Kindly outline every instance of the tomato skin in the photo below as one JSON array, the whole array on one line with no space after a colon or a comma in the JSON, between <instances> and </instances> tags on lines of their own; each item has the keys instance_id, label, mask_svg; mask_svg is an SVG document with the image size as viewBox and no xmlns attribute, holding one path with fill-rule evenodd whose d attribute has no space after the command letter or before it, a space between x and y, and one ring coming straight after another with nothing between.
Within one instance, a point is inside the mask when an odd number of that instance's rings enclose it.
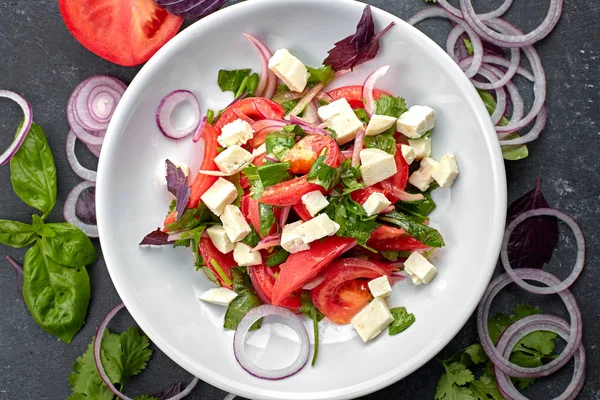
<instances>
[{"instance_id":1,"label":"tomato skin","mask_svg":"<svg viewBox=\"0 0 600 400\"><path fill-rule=\"evenodd\" d=\"M335 236L331 236L322 241L320 240L311 243L311 249L301 252L291 254L286 261L280 267L280 273L273 290L273 305L280 305L282 301L292 293L298 290L322 271L332 261L348 250L356 245L356 240L349 238L344 238Z\"/></svg>"},{"instance_id":2,"label":"tomato skin","mask_svg":"<svg viewBox=\"0 0 600 400\"><path fill-rule=\"evenodd\" d=\"M176 35L183 23L183 19L169 13L156 5L153 0L58 0L60 12L69 31L82 45L92 52L105 59L114 63L125 66L134 66L145 62L169 40Z\"/></svg>"},{"instance_id":3,"label":"tomato skin","mask_svg":"<svg viewBox=\"0 0 600 400\"><path fill-rule=\"evenodd\" d=\"M198 249L199 254L201 255L207 267L212 271L219 281L222 287L225 287L231 289L231 286L226 283L216 271L210 261L210 260L214 259L219 265L228 278L231 279L231 269L238 265L233 258L233 252L226 254L222 254L214 245L209 237L202 236L199 242Z\"/></svg>"},{"instance_id":4,"label":"tomato skin","mask_svg":"<svg viewBox=\"0 0 600 400\"><path fill-rule=\"evenodd\" d=\"M351 193L350 196L353 200L362 205L366 202L371 195L375 193L381 193L385 195L386 194L382 189L372 186L368 186L363 189L356 190Z\"/></svg>"},{"instance_id":5,"label":"tomato skin","mask_svg":"<svg viewBox=\"0 0 600 400\"><path fill-rule=\"evenodd\" d=\"M394 239L402 236L406 236L407 234L406 230L399 228L394 227L387 225L382 225L374 231L373 231L370 237L371 240L377 240Z\"/></svg>"},{"instance_id":6,"label":"tomato skin","mask_svg":"<svg viewBox=\"0 0 600 400\"><path fill-rule=\"evenodd\" d=\"M311 296L314 306L331 321L337 324L348 324L352 318L372 299L368 286L368 280L391 274L392 268L381 263L354 258L344 258L334 262L322 272L323 282L311 291Z\"/></svg>"},{"instance_id":7,"label":"tomato skin","mask_svg":"<svg viewBox=\"0 0 600 400\"><path fill-rule=\"evenodd\" d=\"M401 145L397 145L397 148L395 156L395 161L397 169L397 173L393 176L381 182L377 183L374 187L382 191L393 204L399 200L398 191L404 191L409 177L409 166L402 154L401 149Z\"/></svg>"},{"instance_id":8,"label":"tomato skin","mask_svg":"<svg viewBox=\"0 0 600 400\"><path fill-rule=\"evenodd\" d=\"M325 194L325 190L322 186L308 182L306 176L301 176L288 181L283 182L267 187L259 200L260 203L268 204L276 206L291 206L299 202L304 194L317 190L318 190Z\"/></svg>"},{"instance_id":9,"label":"tomato skin","mask_svg":"<svg viewBox=\"0 0 600 400\"><path fill-rule=\"evenodd\" d=\"M201 170L212 170L217 171L218 169L213 159L219 154L217 149L218 145L217 138L219 136L219 132L210 124L206 124L201 134L201 138L203 138L205 142L204 154L203 161L200 167ZM200 197L217 181L218 177L200 174L198 174L195 179L191 187L191 190L187 208L197 208L200 201Z\"/></svg>"},{"instance_id":10,"label":"tomato skin","mask_svg":"<svg viewBox=\"0 0 600 400\"><path fill-rule=\"evenodd\" d=\"M429 247L421 243L413 237L407 235L405 236L400 236L395 238L379 239L374 239L372 238L367 241L367 245L372 248L379 251L410 251L428 249Z\"/></svg>"},{"instance_id":11,"label":"tomato skin","mask_svg":"<svg viewBox=\"0 0 600 400\"><path fill-rule=\"evenodd\" d=\"M298 216L300 218L304 221L307 221L313 218L308 210L304 204L301 201L297 203L292 207Z\"/></svg>"},{"instance_id":12,"label":"tomato skin","mask_svg":"<svg viewBox=\"0 0 600 400\"><path fill-rule=\"evenodd\" d=\"M278 267L271 268L264 265L263 263L259 265L248 267L248 272L250 276L252 284L256 291L262 302L268 304L272 304L272 298L273 290L276 280L273 273L281 271ZM293 294L283 300L280 305L289 309L294 312L299 312L301 305L301 291Z\"/></svg>"},{"instance_id":13,"label":"tomato skin","mask_svg":"<svg viewBox=\"0 0 600 400\"><path fill-rule=\"evenodd\" d=\"M255 97L241 100L224 110L221 116L215 124L215 128L220 133L223 126L236 120L242 115L251 120L274 119L282 119L285 113L284 108L279 104L264 98Z\"/></svg>"},{"instance_id":14,"label":"tomato skin","mask_svg":"<svg viewBox=\"0 0 600 400\"><path fill-rule=\"evenodd\" d=\"M163 231L166 232L168 232L167 231L166 227L171 224L177 222L177 211L175 210L168 214L163 223Z\"/></svg>"},{"instance_id":15,"label":"tomato skin","mask_svg":"<svg viewBox=\"0 0 600 400\"><path fill-rule=\"evenodd\" d=\"M346 86L331 90L326 93L335 100L342 98L346 98L353 109L364 108L365 106L362 100L362 91L363 87L358 85L356 86ZM379 89L374 89L373 94L375 99L379 99L383 94L389 95L390 94Z\"/></svg>"},{"instance_id":16,"label":"tomato skin","mask_svg":"<svg viewBox=\"0 0 600 400\"><path fill-rule=\"evenodd\" d=\"M303 138L283 157L282 162L290 162L290 172L294 174L307 174L323 150L327 148L327 157L324 163L334 168L339 168L343 160L340 149L336 141L331 136L315 135L310 135Z\"/></svg>"},{"instance_id":17,"label":"tomato skin","mask_svg":"<svg viewBox=\"0 0 600 400\"><path fill-rule=\"evenodd\" d=\"M251 198L249 194L247 194L242 197L241 202L241 210L243 214L246 218L252 225L261 238L266 237L260 233L260 223L259 202ZM280 215L281 211L280 209L274 209L273 212L276 221L278 220ZM268 234L272 234L276 232L277 226L276 222L271 228Z\"/></svg>"}]
</instances>

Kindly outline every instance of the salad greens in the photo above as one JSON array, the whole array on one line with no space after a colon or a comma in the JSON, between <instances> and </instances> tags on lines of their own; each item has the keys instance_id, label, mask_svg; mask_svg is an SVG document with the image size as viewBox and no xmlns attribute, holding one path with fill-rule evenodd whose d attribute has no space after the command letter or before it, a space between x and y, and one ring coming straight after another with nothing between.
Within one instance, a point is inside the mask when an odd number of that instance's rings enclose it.
<instances>
[{"instance_id":1,"label":"salad greens","mask_svg":"<svg viewBox=\"0 0 600 400\"><path fill-rule=\"evenodd\" d=\"M400 333L409 328L416 320L414 314L408 313L405 307L397 307L395 308L391 308L390 311L394 319L394 320L390 325L388 329L389 335L395 335Z\"/></svg>"},{"instance_id":2,"label":"salad greens","mask_svg":"<svg viewBox=\"0 0 600 400\"><path fill-rule=\"evenodd\" d=\"M365 136L364 140L364 144L365 148L375 148L386 152L395 156L397 148L396 141L393 133L383 133L375 136ZM390 129L396 129L394 126Z\"/></svg>"},{"instance_id":3,"label":"salad greens","mask_svg":"<svg viewBox=\"0 0 600 400\"><path fill-rule=\"evenodd\" d=\"M238 267L231 269L231 273L233 284L233 289L238 295L230 304L225 314L224 323L224 328L228 329L235 330L242 319L251 309L261 305L262 303L255 291L248 275ZM251 329L259 329L263 320L260 320L253 324Z\"/></svg>"},{"instance_id":4,"label":"salad greens","mask_svg":"<svg viewBox=\"0 0 600 400\"><path fill-rule=\"evenodd\" d=\"M412 216L422 222L426 221L428 219L427 216L436 208L436 204L432 198L431 195L432 188L427 191L422 193L424 198L422 200L410 202L403 201L399 201L396 205L396 209L404 213Z\"/></svg>"},{"instance_id":5,"label":"salad greens","mask_svg":"<svg viewBox=\"0 0 600 400\"><path fill-rule=\"evenodd\" d=\"M328 215L330 219L339 224L340 228L336 234L343 237L355 238L360 246L366 246L367 241L373 232L381 225L375 221L376 216L371 217L367 216L366 212L362 206L347 195L330 197L329 204L323 211Z\"/></svg>"},{"instance_id":6,"label":"salad greens","mask_svg":"<svg viewBox=\"0 0 600 400\"><path fill-rule=\"evenodd\" d=\"M315 366L318 354L319 344L319 334L318 323L325 317L314 305L311 299L310 295L308 291L304 291L301 296L301 303L302 305L300 311L305 315L310 318L313 322L313 332L315 344L314 345L314 351L312 360L311 365Z\"/></svg>"},{"instance_id":7,"label":"salad greens","mask_svg":"<svg viewBox=\"0 0 600 400\"><path fill-rule=\"evenodd\" d=\"M265 262L265 265L270 267L274 267L279 265L285 262L289 256L290 254L288 251L278 246L276 251L272 254L268 256Z\"/></svg>"},{"instance_id":8,"label":"salad greens","mask_svg":"<svg viewBox=\"0 0 600 400\"><path fill-rule=\"evenodd\" d=\"M416 218L395 210L394 212L388 213L378 219L381 221L405 229L409 235L426 245L434 248L441 247L445 245L443 237L437 230L426 225Z\"/></svg>"},{"instance_id":9,"label":"salad greens","mask_svg":"<svg viewBox=\"0 0 600 400\"><path fill-rule=\"evenodd\" d=\"M341 168L334 168L326 164L327 158L327 154L321 154L313 164L307 176L307 181L321 186L327 190L331 190L339 181L341 172Z\"/></svg>"},{"instance_id":10,"label":"salad greens","mask_svg":"<svg viewBox=\"0 0 600 400\"><path fill-rule=\"evenodd\" d=\"M230 71L226 70L220 70L218 74L218 84L223 92L230 91L234 93L235 97L239 96L243 93L247 93L248 96L253 96L259 83L259 75L256 73L251 73L250 68Z\"/></svg>"},{"instance_id":11,"label":"salad greens","mask_svg":"<svg viewBox=\"0 0 600 400\"><path fill-rule=\"evenodd\" d=\"M316 84L321 83L324 85L326 85L332 81L335 77L335 72L330 65L326 65L319 68L315 68L307 67L310 74L308 81L308 85L313 86Z\"/></svg>"}]
</instances>

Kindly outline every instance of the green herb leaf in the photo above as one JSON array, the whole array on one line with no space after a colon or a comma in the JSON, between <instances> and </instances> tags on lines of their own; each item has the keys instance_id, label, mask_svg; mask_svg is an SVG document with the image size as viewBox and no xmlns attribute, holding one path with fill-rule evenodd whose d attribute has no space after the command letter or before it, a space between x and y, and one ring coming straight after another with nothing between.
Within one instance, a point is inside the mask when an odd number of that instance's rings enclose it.
<instances>
[{"instance_id":1,"label":"green herb leaf","mask_svg":"<svg viewBox=\"0 0 600 400\"><path fill-rule=\"evenodd\" d=\"M471 371L469 370L462 364L455 362L449 364L443 363L446 372L443 374L438 383L436 392L434 396L435 400L475 400L476 398L472 394L471 390L465 387L459 387L473 381L475 379Z\"/></svg>"},{"instance_id":2,"label":"green herb leaf","mask_svg":"<svg viewBox=\"0 0 600 400\"><path fill-rule=\"evenodd\" d=\"M69 268L59 264L46 255L44 241L38 240L26 253L24 263L24 273L23 294L25 302L31 314L38 325L47 332L67 343L71 341L84 324L91 293L89 275L83 266L76 268Z\"/></svg>"},{"instance_id":3,"label":"green herb leaf","mask_svg":"<svg viewBox=\"0 0 600 400\"><path fill-rule=\"evenodd\" d=\"M442 247L445 245L443 237L437 230L426 225L403 213L397 211L386 214L382 217L379 218L380 221L397 226L406 230L408 234L427 246L434 247Z\"/></svg>"},{"instance_id":4,"label":"green herb leaf","mask_svg":"<svg viewBox=\"0 0 600 400\"><path fill-rule=\"evenodd\" d=\"M405 99L401 97L395 97L384 94L376 101L376 115L385 115L397 118L401 115L408 110L406 104Z\"/></svg>"},{"instance_id":5,"label":"green herb leaf","mask_svg":"<svg viewBox=\"0 0 600 400\"><path fill-rule=\"evenodd\" d=\"M332 81L335 77L335 72L331 66L327 65L328 66L323 66L319 68L315 68L307 67L310 74L308 81L308 85L312 86L321 83L325 86Z\"/></svg>"},{"instance_id":6,"label":"green herb leaf","mask_svg":"<svg viewBox=\"0 0 600 400\"><path fill-rule=\"evenodd\" d=\"M234 70L230 71L226 70L220 70L218 74L218 84L222 91L231 91L237 96L244 92L248 93L248 95L254 95L259 79L258 74L251 74L251 69L243 69L239 70Z\"/></svg>"},{"instance_id":7,"label":"green herb leaf","mask_svg":"<svg viewBox=\"0 0 600 400\"><path fill-rule=\"evenodd\" d=\"M170 233L174 233L178 231L188 231L206 224L206 222L219 222L218 218L211 213L205 205L201 202L196 209L187 209L179 220L166 226L165 229Z\"/></svg>"},{"instance_id":8,"label":"green herb leaf","mask_svg":"<svg viewBox=\"0 0 600 400\"><path fill-rule=\"evenodd\" d=\"M473 46L472 42L468 39L464 38L466 39L463 39L463 42L465 46L467 53L472 56L474 52Z\"/></svg>"},{"instance_id":9,"label":"green herb leaf","mask_svg":"<svg viewBox=\"0 0 600 400\"><path fill-rule=\"evenodd\" d=\"M290 149L296 144L295 139L295 133L279 132L275 132L267 135L265 142L267 154L272 154L280 160L281 160Z\"/></svg>"},{"instance_id":10,"label":"green herb leaf","mask_svg":"<svg viewBox=\"0 0 600 400\"><path fill-rule=\"evenodd\" d=\"M342 193L344 195L348 194L356 190L359 190L365 188L365 184L359 181L361 177L361 173L358 166L353 167L350 159L345 159L342 164L341 169L341 182L344 189Z\"/></svg>"},{"instance_id":11,"label":"green herb leaf","mask_svg":"<svg viewBox=\"0 0 600 400\"><path fill-rule=\"evenodd\" d=\"M482 375L480 378L475 380L470 383L469 388L476 399L481 400L504 400L504 398L498 389L496 383L494 379L487 375Z\"/></svg>"},{"instance_id":12,"label":"green herb leaf","mask_svg":"<svg viewBox=\"0 0 600 400\"><path fill-rule=\"evenodd\" d=\"M72 267L78 267L93 264L97 259L98 255L95 247L91 241L79 228L67 223L53 223L44 225L55 233L55 236L43 238L44 248L45 254L57 263Z\"/></svg>"},{"instance_id":13,"label":"green herb leaf","mask_svg":"<svg viewBox=\"0 0 600 400\"><path fill-rule=\"evenodd\" d=\"M484 363L488 361L488 357L483 350L481 344L477 343L469 346L463 350L463 353L469 356L471 362L475 364L480 364Z\"/></svg>"},{"instance_id":14,"label":"green herb leaf","mask_svg":"<svg viewBox=\"0 0 600 400\"><path fill-rule=\"evenodd\" d=\"M325 317L314 305L311 299L309 291L303 291L301 297L301 307L300 311L305 315L310 318L313 322L313 332L315 345L314 346L314 351L312 360L311 365L315 366L318 354L319 344L319 334L318 323Z\"/></svg>"},{"instance_id":15,"label":"green herb leaf","mask_svg":"<svg viewBox=\"0 0 600 400\"><path fill-rule=\"evenodd\" d=\"M249 276L238 267L234 267L231 271L233 285L233 289L238 295L229 305L224 318L224 328L227 329L235 330L241 320L251 309L261 305L262 304L251 283ZM253 325L251 329L258 329L262 325L260 320Z\"/></svg>"},{"instance_id":16,"label":"green herb leaf","mask_svg":"<svg viewBox=\"0 0 600 400\"><path fill-rule=\"evenodd\" d=\"M401 211L405 213L419 218L419 220L424 221L428 218L425 218L436 208L436 204L433 200L431 196L430 190L423 193L424 199L419 201L411 202L400 201L396 203L396 208Z\"/></svg>"},{"instance_id":17,"label":"green herb leaf","mask_svg":"<svg viewBox=\"0 0 600 400\"><path fill-rule=\"evenodd\" d=\"M33 243L37 236L34 229L31 225L19 222L7 220L0 220L0 243L17 248L23 248Z\"/></svg>"},{"instance_id":18,"label":"green herb leaf","mask_svg":"<svg viewBox=\"0 0 600 400\"><path fill-rule=\"evenodd\" d=\"M93 354L93 350L94 338L82 356L78 357L76 362L73 365L73 370L68 378L68 382L71 388L73 394L67 400L114 400L114 395L110 390L103 382L97 370ZM106 331L103 338L101 350L101 354L105 347L106 339L111 333ZM103 358L103 366L105 361Z\"/></svg>"},{"instance_id":19,"label":"green herb leaf","mask_svg":"<svg viewBox=\"0 0 600 400\"><path fill-rule=\"evenodd\" d=\"M250 225L251 231L241 242L251 247L254 247L260 242L261 238L259 234L256 231L253 225L251 223Z\"/></svg>"},{"instance_id":20,"label":"green herb leaf","mask_svg":"<svg viewBox=\"0 0 600 400\"><path fill-rule=\"evenodd\" d=\"M393 155L395 155L397 150L396 141L392 133L384 133L374 136L365 136L364 140L364 144L366 148L373 148L381 150ZM395 126L394 131L395 133Z\"/></svg>"},{"instance_id":21,"label":"green herb leaf","mask_svg":"<svg viewBox=\"0 0 600 400\"><path fill-rule=\"evenodd\" d=\"M365 110L366 109L360 108L354 109L354 111L355 114L363 124L368 124L370 120L369 116L368 115Z\"/></svg>"},{"instance_id":22,"label":"green herb leaf","mask_svg":"<svg viewBox=\"0 0 600 400\"><path fill-rule=\"evenodd\" d=\"M394 319L394 320L390 325L388 331L390 335L395 335L402 332L411 326L416 320L414 314L408 313L405 307L396 307L396 308L389 309Z\"/></svg>"},{"instance_id":23,"label":"green herb leaf","mask_svg":"<svg viewBox=\"0 0 600 400\"><path fill-rule=\"evenodd\" d=\"M290 179L292 177L289 173L290 163L278 163L276 164L270 164L257 167L251 164L243 170L244 175L248 178L250 185L250 194L253 199L260 199L265 188Z\"/></svg>"},{"instance_id":24,"label":"green herb leaf","mask_svg":"<svg viewBox=\"0 0 600 400\"><path fill-rule=\"evenodd\" d=\"M365 246L372 232L381 225L375 221L373 217L368 217L363 207L348 196L339 196L337 197L331 197L329 201L330 203L324 210L327 215L334 221L340 225L337 236L355 238L361 246Z\"/></svg>"},{"instance_id":25,"label":"green herb leaf","mask_svg":"<svg viewBox=\"0 0 600 400\"><path fill-rule=\"evenodd\" d=\"M150 348L150 342L147 336L143 335L134 327L129 327L129 329L119 335L112 334L108 337L103 339L102 353L103 359L103 364L110 379L113 384L119 383L122 387L131 377L140 373L146 368L148 362L152 356L152 352Z\"/></svg>"},{"instance_id":26,"label":"green herb leaf","mask_svg":"<svg viewBox=\"0 0 600 400\"><path fill-rule=\"evenodd\" d=\"M319 156L312 166L307 176L307 181L321 186L328 190L332 189L339 181L341 176L341 168L334 168L326 164L327 156L328 155L324 154Z\"/></svg>"},{"instance_id":27,"label":"green herb leaf","mask_svg":"<svg viewBox=\"0 0 600 400\"><path fill-rule=\"evenodd\" d=\"M274 267L279 265L285 262L289 256L290 254L288 251L282 248L278 248L278 250L274 253L268 256L265 262L265 265L269 267Z\"/></svg>"},{"instance_id":28,"label":"green herb leaf","mask_svg":"<svg viewBox=\"0 0 600 400\"><path fill-rule=\"evenodd\" d=\"M273 206L267 204L259 203L260 228L260 235L263 237L267 236L271 230L271 229L275 223L275 216Z\"/></svg>"},{"instance_id":29,"label":"green herb leaf","mask_svg":"<svg viewBox=\"0 0 600 400\"><path fill-rule=\"evenodd\" d=\"M299 99L293 99L295 100L290 100L280 103L281 105L284 109L284 114L288 114L293 108L295 108L299 101Z\"/></svg>"},{"instance_id":30,"label":"green herb leaf","mask_svg":"<svg viewBox=\"0 0 600 400\"><path fill-rule=\"evenodd\" d=\"M55 205L57 188L56 169L52 154L43 131L37 124L33 123L27 136L17 153L13 157L10 162L11 176L11 180L15 193L28 205L42 212L44 218L49 214Z\"/></svg>"}]
</instances>

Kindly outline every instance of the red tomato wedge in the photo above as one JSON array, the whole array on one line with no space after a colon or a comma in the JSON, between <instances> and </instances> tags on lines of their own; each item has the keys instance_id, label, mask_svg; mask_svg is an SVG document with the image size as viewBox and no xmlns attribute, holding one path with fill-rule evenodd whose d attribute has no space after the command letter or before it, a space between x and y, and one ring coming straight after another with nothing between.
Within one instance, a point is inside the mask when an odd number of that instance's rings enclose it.
<instances>
[{"instance_id":1,"label":"red tomato wedge","mask_svg":"<svg viewBox=\"0 0 600 400\"><path fill-rule=\"evenodd\" d=\"M251 266L247 268L254 288L259 296L262 302L268 304L272 304L273 289L276 281L275 274L281 270L277 267L271 268L261 264L262 265ZM299 312L301 305L301 292L291 293L290 296L282 300L280 305L289 309L295 312Z\"/></svg>"},{"instance_id":2,"label":"red tomato wedge","mask_svg":"<svg viewBox=\"0 0 600 400\"><path fill-rule=\"evenodd\" d=\"M362 100L362 92L363 86L345 86L326 92L335 100L342 98L346 98L353 109L364 108L364 104ZM378 89L374 89L373 94L375 99L379 99L383 94L389 95L389 93Z\"/></svg>"},{"instance_id":3,"label":"red tomato wedge","mask_svg":"<svg viewBox=\"0 0 600 400\"><path fill-rule=\"evenodd\" d=\"M307 174L323 150L327 148L327 156L325 163L334 168L338 168L341 164L343 160L339 146L333 138L329 136L315 135L311 135L303 138L293 146L282 159L282 162L290 162L290 172L294 174Z\"/></svg>"},{"instance_id":4,"label":"red tomato wedge","mask_svg":"<svg viewBox=\"0 0 600 400\"><path fill-rule=\"evenodd\" d=\"M372 194L377 193L383 193L385 196L385 192L381 189L371 186L365 187L367 188L357 190L351 193L350 196L353 200L362 205L363 205Z\"/></svg>"},{"instance_id":5,"label":"red tomato wedge","mask_svg":"<svg viewBox=\"0 0 600 400\"><path fill-rule=\"evenodd\" d=\"M198 250L204 261L206 266L210 269L221 284L222 287L231 288L230 284L224 280L211 261L212 260L218 264L224 274L231 280L231 269L238 265L233 258L233 252L226 254L221 253L213 244L210 238L202 236L200 240Z\"/></svg>"},{"instance_id":6,"label":"red tomato wedge","mask_svg":"<svg viewBox=\"0 0 600 400\"><path fill-rule=\"evenodd\" d=\"M397 238L401 236L406 236L407 234L406 230L399 228L394 227L387 225L382 225L374 231L373 231L370 237L371 240L392 239Z\"/></svg>"},{"instance_id":7,"label":"red tomato wedge","mask_svg":"<svg viewBox=\"0 0 600 400\"><path fill-rule=\"evenodd\" d=\"M280 267L280 273L274 287L272 300L274 305L280 305L283 300L296 291L322 271L331 262L345 252L356 245L356 240L349 238L344 238L335 236L331 236L322 241L320 240L313 242L310 249L302 252L291 254L286 261Z\"/></svg>"},{"instance_id":8,"label":"red tomato wedge","mask_svg":"<svg viewBox=\"0 0 600 400\"><path fill-rule=\"evenodd\" d=\"M304 194L317 190L321 190L325 194L325 190L322 186L308 182L306 176L301 176L288 181L283 182L267 187L258 202L278 206L291 206L299 202Z\"/></svg>"},{"instance_id":9,"label":"red tomato wedge","mask_svg":"<svg viewBox=\"0 0 600 400\"><path fill-rule=\"evenodd\" d=\"M395 157L395 161L397 169L397 173L393 176L384 181L377 183L374 187L383 192L392 203L396 203L400 199L398 192L404 190L408 181L409 175L409 166L402 154L401 149L401 145L397 145L397 149Z\"/></svg>"},{"instance_id":10,"label":"red tomato wedge","mask_svg":"<svg viewBox=\"0 0 600 400\"><path fill-rule=\"evenodd\" d=\"M93 53L114 63L125 66L132 66L140 64L146 61L168 41L177 34L183 22L182 18L172 15L155 4L153 0L59 0L59 9L68 29L81 44Z\"/></svg>"},{"instance_id":11,"label":"red tomato wedge","mask_svg":"<svg viewBox=\"0 0 600 400\"><path fill-rule=\"evenodd\" d=\"M310 213L306 207L302 202L297 202L293 207L294 210L298 216L300 218L304 221L307 221L313 218Z\"/></svg>"},{"instance_id":12,"label":"red tomato wedge","mask_svg":"<svg viewBox=\"0 0 600 400\"><path fill-rule=\"evenodd\" d=\"M337 324L348 324L357 313L368 304L372 297L368 287L368 280L374 279L384 275L389 276L394 268L384 264L357 258L345 258L334 262L322 272L323 282L311 291L311 297L315 307L331 321Z\"/></svg>"},{"instance_id":13,"label":"red tomato wedge","mask_svg":"<svg viewBox=\"0 0 600 400\"><path fill-rule=\"evenodd\" d=\"M205 140L204 154L202 163L200 167L201 170L213 170L217 171L218 169L213 159L218 155L218 146L217 137L219 136L219 132L210 124L206 124L201 134L201 138ZM200 201L200 197L217 181L217 177L208 175L198 174L193 182L187 208L197 208Z\"/></svg>"},{"instance_id":14,"label":"red tomato wedge","mask_svg":"<svg viewBox=\"0 0 600 400\"><path fill-rule=\"evenodd\" d=\"M383 251L412 251L417 250L428 249L429 247L421 243L413 237L407 235L394 238L382 239L374 239L372 238L367 241L367 245L372 248L376 250Z\"/></svg>"},{"instance_id":15,"label":"red tomato wedge","mask_svg":"<svg viewBox=\"0 0 600 400\"><path fill-rule=\"evenodd\" d=\"M238 119L242 116L254 121L265 119L282 119L285 113L284 108L279 104L264 98L246 98L235 103L223 111L222 115L215 124L215 128L220 132L222 127Z\"/></svg>"}]
</instances>

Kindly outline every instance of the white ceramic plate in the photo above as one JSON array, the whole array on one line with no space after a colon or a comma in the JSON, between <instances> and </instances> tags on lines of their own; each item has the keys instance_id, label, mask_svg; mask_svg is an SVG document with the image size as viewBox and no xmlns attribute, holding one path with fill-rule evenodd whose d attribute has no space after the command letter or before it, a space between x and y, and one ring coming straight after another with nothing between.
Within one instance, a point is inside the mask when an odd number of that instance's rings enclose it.
<instances>
[{"instance_id":1,"label":"white ceramic plate","mask_svg":"<svg viewBox=\"0 0 600 400\"><path fill-rule=\"evenodd\" d=\"M447 246L435 256L439 275L430 285L417 287L405 283L397 286L390 301L393 306L404 306L417 317L413 327L394 337L385 333L366 346L350 328L321 323L321 343L317 367L306 366L299 374L282 381L265 381L252 377L237 365L232 350L233 332L221 329L225 308L200 303L198 296L212 285L194 268L192 255L184 249L137 247L142 237L162 223L171 197L159 182L166 157L185 162L193 155L190 138L177 142L164 138L155 125L155 111L162 97L176 89L190 89L199 99L203 110L223 108L232 98L220 91L216 81L218 69L260 68L256 51L241 34L246 31L264 40L272 50L285 46L308 65L319 66L333 43L354 32L365 4L347 0L253 0L230 7L195 23L160 50L138 74L124 96L111 122L100 160L97 190L98 225L106 263L116 288L130 313L153 342L180 366L209 383L230 392L254 399L347 399L375 391L401 379L427 362L453 338L474 310L495 267L505 221L506 191L503 161L489 117L474 88L453 61L432 40L394 16L374 8L373 13L378 30L393 21L397 24L383 39L379 56L338 81L337 85L360 84L375 67L391 63L390 71L377 86L405 98L409 104L427 104L437 111L437 124L433 136L433 158L454 152L462 172L452 190L436 189L434 197L438 204L431 223L443 233ZM291 360L299 347L292 331L278 324L268 324L249 338L248 350L262 366L280 367Z\"/></svg>"}]
</instances>

